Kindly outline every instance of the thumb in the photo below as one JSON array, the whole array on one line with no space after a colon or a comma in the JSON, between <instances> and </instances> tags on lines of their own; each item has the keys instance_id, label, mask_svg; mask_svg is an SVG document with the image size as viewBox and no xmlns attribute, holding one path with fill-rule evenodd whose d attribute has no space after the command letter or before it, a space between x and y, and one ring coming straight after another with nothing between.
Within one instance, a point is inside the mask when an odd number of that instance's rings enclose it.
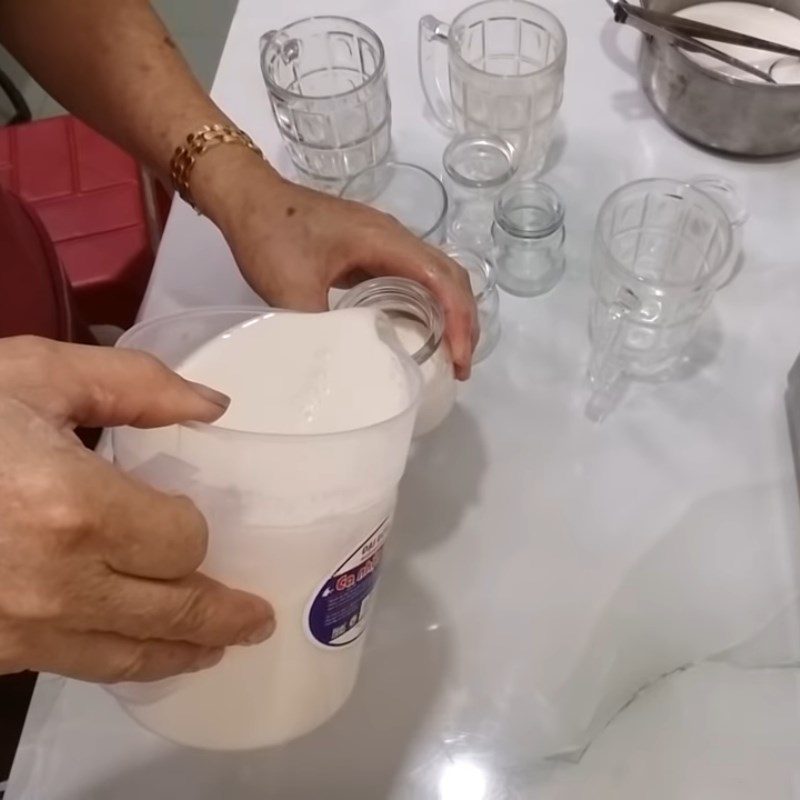
<instances>
[{"instance_id":1,"label":"thumb","mask_svg":"<svg viewBox=\"0 0 800 800\"><path fill-rule=\"evenodd\" d=\"M59 411L60 421L76 426L105 426L128 425L145 428L162 426L189 420L212 422L224 413L231 401L227 396L207 386L186 381L153 356L140 351L79 345L62 345L65 372L59 371L69 383L65 387L57 386L63 393L63 406Z\"/></svg>"}]
</instances>

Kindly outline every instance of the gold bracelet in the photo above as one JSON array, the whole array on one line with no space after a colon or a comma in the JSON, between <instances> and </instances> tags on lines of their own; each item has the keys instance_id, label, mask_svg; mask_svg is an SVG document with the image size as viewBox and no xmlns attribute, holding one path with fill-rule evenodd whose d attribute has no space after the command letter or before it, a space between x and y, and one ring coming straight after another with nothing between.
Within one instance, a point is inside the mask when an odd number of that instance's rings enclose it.
<instances>
[{"instance_id":1,"label":"gold bracelet","mask_svg":"<svg viewBox=\"0 0 800 800\"><path fill-rule=\"evenodd\" d=\"M189 184L192 171L198 157L217 146L224 144L234 144L247 147L263 158L262 152L247 133L235 127L219 124L204 126L186 137L186 144L177 147L170 163L170 173L173 186L183 199L195 209L196 205L191 195Z\"/></svg>"}]
</instances>

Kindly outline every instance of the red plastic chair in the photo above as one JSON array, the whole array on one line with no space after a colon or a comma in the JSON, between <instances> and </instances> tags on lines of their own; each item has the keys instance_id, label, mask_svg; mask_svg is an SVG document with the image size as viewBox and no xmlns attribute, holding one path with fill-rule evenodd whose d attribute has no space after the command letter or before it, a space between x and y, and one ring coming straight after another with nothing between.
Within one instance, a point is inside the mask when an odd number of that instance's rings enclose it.
<instances>
[{"instance_id":1,"label":"red plastic chair","mask_svg":"<svg viewBox=\"0 0 800 800\"><path fill-rule=\"evenodd\" d=\"M63 116L0 128L0 184L30 205L39 217L53 244L73 289L78 309L87 324L109 324L127 328L133 323L148 282L154 259L155 248L163 226L165 205L154 200L153 184L144 178L138 164L123 151L74 117Z\"/></svg>"}]
</instances>

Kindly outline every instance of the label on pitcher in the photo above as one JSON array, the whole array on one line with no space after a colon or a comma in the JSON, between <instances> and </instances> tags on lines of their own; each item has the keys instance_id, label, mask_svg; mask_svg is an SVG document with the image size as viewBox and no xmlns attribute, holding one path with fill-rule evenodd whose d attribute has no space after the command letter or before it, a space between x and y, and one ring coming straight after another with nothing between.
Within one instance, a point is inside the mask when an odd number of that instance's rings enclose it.
<instances>
[{"instance_id":1,"label":"label on pitcher","mask_svg":"<svg viewBox=\"0 0 800 800\"><path fill-rule=\"evenodd\" d=\"M347 646L360 637L365 631L372 592L376 585L381 559L391 520L387 517L367 538L316 591L307 608L306 619L306 631L314 642L325 647L335 648Z\"/></svg>"}]
</instances>

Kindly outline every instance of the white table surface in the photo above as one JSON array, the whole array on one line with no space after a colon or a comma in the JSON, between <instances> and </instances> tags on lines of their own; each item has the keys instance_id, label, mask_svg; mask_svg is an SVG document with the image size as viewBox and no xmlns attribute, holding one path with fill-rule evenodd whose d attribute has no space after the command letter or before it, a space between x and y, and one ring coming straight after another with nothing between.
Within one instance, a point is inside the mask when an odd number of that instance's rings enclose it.
<instances>
[{"instance_id":1,"label":"white table surface","mask_svg":"<svg viewBox=\"0 0 800 800\"><path fill-rule=\"evenodd\" d=\"M347 707L321 730L283 749L230 756L179 749L138 728L100 688L44 677L37 689L7 794L8 800L250 800L310 798L485 800L492 798L630 799L800 797L800 623L798 619L798 504L783 404L786 374L800 347L800 161L749 162L723 159L682 142L657 119L638 88L634 68L637 34L613 26L602 0L545 0L566 24L570 42L562 126L548 177L567 203L569 267L565 279L550 295L531 301L502 297L503 340L461 392L459 405L441 429L417 445L409 465L359 685ZM712 171L736 180L753 211L745 235L746 265L739 277L718 295L681 381L637 386L602 427L584 419L591 228L602 198L625 181L655 175L683 177ZM291 4L241 0L214 85L215 99L285 167L259 70L256 45L261 32L310 13L334 12L360 18L378 31L386 43L394 108L394 142L397 156L437 170L445 140L425 119L415 63L416 22L424 12L451 19L464 0L296 0ZM180 203L171 215L145 305L146 317L192 306L252 300L220 235ZM572 761L545 757L573 750Z\"/></svg>"}]
</instances>

